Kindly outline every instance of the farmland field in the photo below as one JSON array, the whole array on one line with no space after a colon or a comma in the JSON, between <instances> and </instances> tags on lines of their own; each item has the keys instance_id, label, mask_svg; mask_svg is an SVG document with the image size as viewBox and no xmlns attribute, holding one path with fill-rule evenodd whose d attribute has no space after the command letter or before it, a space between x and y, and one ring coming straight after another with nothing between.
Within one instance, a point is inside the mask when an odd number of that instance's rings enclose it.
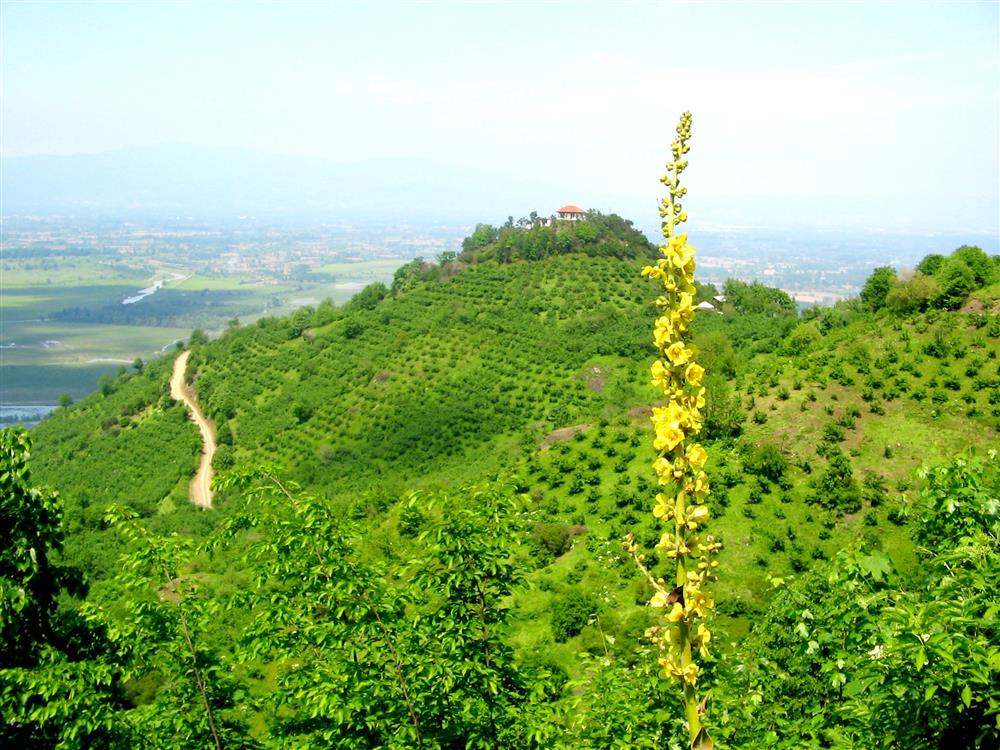
<instances>
[{"instance_id":1,"label":"farmland field","mask_svg":"<svg viewBox=\"0 0 1000 750\"><path fill-rule=\"evenodd\" d=\"M395 270L410 257L398 254L366 260L358 249L343 253L314 240L276 250L269 245L214 231L197 243L192 240L193 231L110 227L78 227L56 223L9 228L0 282L0 421L33 421L55 405L64 393L77 400L95 389L99 376L170 351L198 328L212 337L234 323L249 324L264 316L286 314L302 306L314 306L327 299L341 305L372 282L390 283ZM378 255L380 248L369 239L364 242L364 251Z\"/></svg>"}]
</instances>

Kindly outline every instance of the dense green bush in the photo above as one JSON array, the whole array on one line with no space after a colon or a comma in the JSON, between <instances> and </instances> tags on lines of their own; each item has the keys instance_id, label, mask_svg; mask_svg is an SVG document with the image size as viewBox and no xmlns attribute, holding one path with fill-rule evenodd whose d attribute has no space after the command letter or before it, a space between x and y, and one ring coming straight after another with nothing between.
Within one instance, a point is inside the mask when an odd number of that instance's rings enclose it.
<instances>
[{"instance_id":1,"label":"dense green bush","mask_svg":"<svg viewBox=\"0 0 1000 750\"><path fill-rule=\"evenodd\" d=\"M572 545L572 534L571 527L565 524L557 523L538 523L532 531L531 540L533 545L538 552L551 558L559 557L569 550Z\"/></svg>"},{"instance_id":2,"label":"dense green bush","mask_svg":"<svg viewBox=\"0 0 1000 750\"><path fill-rule=\"evenodd\" d=\"M775 446L768 443L764 443L753 447L744 462L745 471L773 482L779 482L783 477L787 469L787 461L781 453Z\"/></svg>"},{"instance_id":3,"label":"dense green bush","mask_svg":"<svg viewBox=\"0 0 1000 750\"><path fill-rule=\"evenodd\" d=\"M569 638L579 634L592 618L596 616L600 609L600 603L593 595L577 590L572 590L557 598L551 609L551 628L553 636L557 642L564 642Z\"/></svg>"}]
</instances>

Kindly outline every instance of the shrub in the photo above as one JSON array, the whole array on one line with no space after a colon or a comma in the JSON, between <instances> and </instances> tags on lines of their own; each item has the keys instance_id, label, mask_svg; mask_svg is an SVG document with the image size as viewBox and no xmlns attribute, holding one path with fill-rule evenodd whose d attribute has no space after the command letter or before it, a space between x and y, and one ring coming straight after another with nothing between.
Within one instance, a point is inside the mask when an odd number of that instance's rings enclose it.
<instances>
[{"instance_id":1,"label":"shrub","mask_svg":"<svg viewBox=\"0 0 1000 750\"><path fill-rule=\"evenodd\" d=\"M600 606L599 602L593 595L573 590L557 599L552 608L551 630L555 641L561 643L580 633L592 618L598 614Z\"/></svg>"},{"instance_id":2,"label":"shrub","mask_svg":"<svg viewBox=\"0 0 1000 750\"><path fill-rule=\"evenodd\" d=\"M559 557L569 550L572 545L572 535L570 526L559 523L538 523L532 533L531 540L537 551L550 556L554 559Z\"/></svg>"},{"instance_id":3,"label":"shrub","mask_svg":"<svg viewBox=\"0 0 1000 750\"><path fill-rule=\"evenodd\" d=\"M784 475L787 470L787 461L777 448L771 444L765 443L755 447L744 464L747 472L777 483Z\"/></svg>"}]
</instances>

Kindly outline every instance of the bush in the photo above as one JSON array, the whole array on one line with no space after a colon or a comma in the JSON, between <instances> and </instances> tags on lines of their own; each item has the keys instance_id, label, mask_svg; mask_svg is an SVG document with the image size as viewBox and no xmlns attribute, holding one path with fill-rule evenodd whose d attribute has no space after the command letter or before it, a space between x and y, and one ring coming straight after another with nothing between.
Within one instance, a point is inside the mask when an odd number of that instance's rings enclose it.
<instances>
[{"instance_id":1,"label":"bush","mask_svg":"<svg viewBox=\"0 0 1000 750\"><path fill-rule=\"evenodd\" d=\"M814 486L816 490L815 500L821 505L830 509L842 512L855 512L861 508L861 490L854 476L850 461L843 452L835 448L831 448L826 451L828 465L822 475L815 480Z\"/></svg>"},{"instance_id":2,"label":"bush","mask_svg":"<svg viewBox=\"0 0 1000 750\"><path fill-rule=\"evenodd\" d=\"M572 545L572 535L570 526L559 523L538 523L532 533L531 540L537 551L550 556L554 559L559 557L569 550Z\"/></svg>"},{"instance_id":3,"label":"bush","mask_svg":"<svg viewBox=\"0 0 1000 750\"><path fill-rule=\"evenodd\" d=\"M940 293L940 286L934 278L923 273L917 272L905 282L897 280L893 283L885 300L885 304L888 309L899 314L908 314L924 311Z\"/></svg>"},{"instance_id":4,"label":"bush","mask_svg":"<svg viewBox=\"0 0 1000 750\"><path fill-rule=\"evenodd\" d=\"M747 472L774 482L780 481L787 469L787 461L775 446L765 443L755 447L745 463L745 468Z\"/></svg>"},{"instance_id":5,"label":"bush","mask_svg":"<svg viewBox=\"0 0 1000 750\"><path fill-rule=\"evenodd\" d=\"M886 266L875 268L871 276L867 280L860 294L861 300L869 310L878 311L886 305L887 297L896 279L896 274L893 268Z\"/></svg>"},{"instance_id":6,"label":"bush","mask_svg":"<svg viewBox=\"0 0 1000 750\"><path fill-rule=\"evenodd\" d=\"M600 606L599 601L592 595L573 590L557 599L552 609L551 629L555 641L561 643L580 633L592 618L598 614Z\"/></svg>"},{"instance_id":7,"label":"bush","mask_svg":"<svg viewBox=\"0 0 1000 750\"><path fill-rule=\"evenodd\" d=\"M232 446L226 444L222 444L217 446L212 462L213 469L220 472L232 468L235 463Z\"/></svg>"}]
</instances>

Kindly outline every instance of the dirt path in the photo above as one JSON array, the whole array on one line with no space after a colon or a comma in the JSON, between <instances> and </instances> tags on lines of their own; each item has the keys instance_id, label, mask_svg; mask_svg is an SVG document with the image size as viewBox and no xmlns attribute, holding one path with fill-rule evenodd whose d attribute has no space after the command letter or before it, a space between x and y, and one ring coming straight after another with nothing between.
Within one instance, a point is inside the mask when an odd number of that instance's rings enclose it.
<instances>
[{"instance_id":1,"label":"dirt path","mask_svg":"<svg viewBox=\"0 0 1000 750\"><path fill-rule=\"evenodd\" d=\"M175 359L170 385L171 397L176 400L183 401L191 412L191 418L198 426L202 437L203 445L202 457L197 471L189 487L190 500L195 505L207 510L212 508L212 495L210 487L212 476L212 460L216 449L216 445L213 427L200 410L192 390L185 382L185 372L190 351L184 351Z\"/></svg>"}]
</instances>

